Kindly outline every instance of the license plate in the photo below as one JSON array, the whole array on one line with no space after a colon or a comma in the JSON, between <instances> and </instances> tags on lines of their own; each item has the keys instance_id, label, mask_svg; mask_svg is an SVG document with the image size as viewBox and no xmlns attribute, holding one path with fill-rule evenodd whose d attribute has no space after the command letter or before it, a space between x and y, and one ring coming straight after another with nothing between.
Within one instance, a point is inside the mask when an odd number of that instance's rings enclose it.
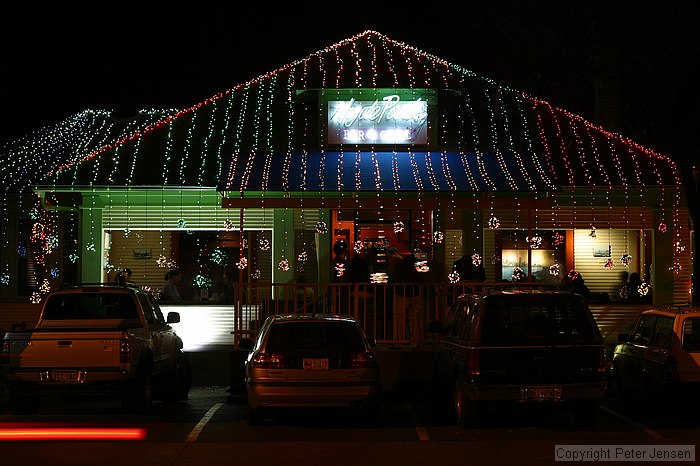
<instances>
[{"instance_id":1,"label":"license plate","mask_svg":"<svg viewBox=\"0 0 700 466\"><path fill-rule=\"evenodd\" d=\"M78 371L51 371L51 380L55 382L79 382Z\"/></svg>"},{"instance_id":2,"label":"license plate","mask_svg":"<svg viewBox=\"0 0 700 466\"><path fill-rule=\"evenodd\" d=\"M329 370L329 363L327 358L321 359L317 359L305 358L303 361L303 370Z\"/></svg>"},{"instance_id":3,"label":"license plate","mask_svg":"<svg viewBox=\"0 0 700 466\"><path fill-rule=\"evenodd\" d=\"M535 386L533 387L525 387L521 388L521 400L559 400L561 397L561 386Z\"/></svg>"}]
</instances>

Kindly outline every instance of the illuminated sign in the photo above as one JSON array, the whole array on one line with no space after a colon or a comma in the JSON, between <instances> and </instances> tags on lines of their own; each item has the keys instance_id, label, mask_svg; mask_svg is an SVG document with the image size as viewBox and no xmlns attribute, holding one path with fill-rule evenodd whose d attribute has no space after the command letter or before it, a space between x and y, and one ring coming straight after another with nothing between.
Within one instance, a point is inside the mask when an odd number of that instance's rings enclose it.
<instances>
[{"instance_id":1,"label":"illuminated sign","mask_svg":"<svg viewBox=\"0 0 700 466\"><path fill-rule=\"evenodd\" d=\"M367 145L390 144L416 144L423 145L428 143L428 102L419 98L412 101L401 101L400 95L391 95L371 101L356 100L328 101L328 144L362 144Z\"/></svg>"}]
</instances>

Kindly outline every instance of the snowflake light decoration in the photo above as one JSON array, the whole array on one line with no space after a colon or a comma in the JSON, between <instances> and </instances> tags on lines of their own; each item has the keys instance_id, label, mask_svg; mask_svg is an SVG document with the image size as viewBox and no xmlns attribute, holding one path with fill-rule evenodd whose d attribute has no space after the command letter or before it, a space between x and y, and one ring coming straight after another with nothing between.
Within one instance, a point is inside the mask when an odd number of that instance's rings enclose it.
<instances>
[{"instance_id":1,"label":"snowflake light decoration","mask_svg":"<svg viewBox=\"0 0 700 466\"><path fill-rule=\"evenodd\" d=\"M649 295L651 291L651 287L648 283L644 282L639 286L639 292L640 296L645 296Z\"/></svg>"},{"instance_id":2,"label":"snowflake light decoration","mask_svg":"<svg viewBox=\"0 0 700 466\"><path fill-rule=\"evenodd\" d=\"M248 241L246 237L242 238L242 243L241 245L242 249L248 249Z\"/></svg>"},{"instance_id":3,"label":"snowflake light decoration","mask_svg":"<svg viewBox=\"0 0 700 466\"><path fill-rule=\"evenodd\" d=\"M531 238L527 237L526 236L526 240L529 244L530 249L538 249L541 245L543 240L541 236L536 235Z\"/></svg>"},{"instance_id":4,"label":"snowflake light decoration","mask_svg":"<svg viewBox=\"0 0 700 466\"><path fill-rule=\"evenodd\" d=\"M400 233L404 231L405 230L405 226L404 222L400 221L398 221L394 223L393 229L395 233Z\"/></svg>"},{"instance_id":5,"label":"snowflake light decoration","mask_svg":"<svg viewBox=\"0 0 700 466\"><path fill-rule=\"evenodd\" d=\"M561 272L561 268L560 264L556 263L549 267L549 272L551 276L557 277L559 276Z\"/></svg>"},{"instance_id":6,"label":"snowflake light decoration","mask_svg":"<svg viewBox=\"0 0 700 466\"><path fill-rule=\"evenodd\" d=\"M183 218L179 218L177 222L177 227L181 229L182 229L186 227L186 220Z\"/></svg>"},{"instance_id":7,"label":"snowflake light decoration","mask_svg":"<svg viewBox=\"0 0 700 466\"><path fill-rule=\"evenodd\" d=\"M682 241L676 241L675 245L675 249L677 253L683 252L685 250L685 246L680 242Z\"/></svg>"},{"instance_id":8,"label":"snowflake light decoration","mask_svg":"<svg viewBox=\"0 0 700 466\"><path fill-rule=\"evenodd\" d=\"M328 228L325 222L321 221L319 221L318 223L317 221L315 228L317 233L322 234L324 234L328 232Z\"/></svg>"},{"instance_id":9,"label":"snowflake light decoration","mask_svg":"<svg viewBox=\"0 0 700 466\"><path fill-rule=\"evenodd\" d=\"M58 278L60 274L59 270L57 267L53 267L50 271L50 274L52 278Z\"/></svg>"},{"instance_id":10,"label":"snowflake light decoration","mask_svg":"<svg viewBox=\"0 0 700 466\"><path fill-rule=\"evenodd\" d=\"M215 248L210 257L211 261L219 265L225 265L227 261L227 257L224 251L223 251L217 247L218 248Z\"/></svg>"},{"instance_id":11,"label":"snowflake light decoration","mask_svg":"<svg viewBox=\"0 0 700 466\"><path fill-rule=\"evenodd\" d=\"M573 280L577 279L580 275L577 270L573 269L571 269L568 273L568 275L569 279Z\"/></svg>"},{"instance_id":12,"label":"snowflake light decoration","mask_svg":"<svg viewBox=\"0 0 700 466\"><path fill-rule=\"evenodd\" d=\"M434 244L442 244L444 240L444 233L440 231L435 231L433 234L433 240Z\"/></svg>"},{"instance_id":13,"label":"snowflake light decoration","mask_svg":"<svg viewBox=\"0 0 700 466\"><path fill-rule=\"evenodd\" d=\"M49 282L48 279L44 279L39 289L42 294L46 294L50 292L51 291L51 287Z\"/></svg>"},{"instance_id":14,"label":"snowflake light decoration","mask_svg":"<svg viewBox=\"0 0 700 466\"><path fill-rule=\"evenodd\" d=\"M284 259L283 259L279 262L278 266L279 270L286 271L288 271L290 267L289 262L288 260Z\"/></svg>"},{"instance_id":15,"label":"snowflake light decoration","mask_svg":"<svg viewBox=\"0 0 700 466\"><path fill-rule=\"evenodd\" d=\"M227 231L229 231L233 229L234 228L233 223L230 219L226 219L223 224L224 229Z\"/></svg>"},{"instance_id":16,"label":"snowflake light decoration","mask_svg":"<svg viewBox=\"0 0 700 466\"><path fill-rule=\"evenodd\" d=\"M632 260L632 256L626 253L620 257L620 261L627 267L628 267Z\"/></svg>"},{"instance_id":17,"label":"snowflake light decoration","mask_svg":"<svg viewBox=\"0 0 700 466\"><path fill-rule=\"evenodd\" d=\"M96 247L94 242L89 242L86 246L86 250L90 252L94 252L96 251Z\"/></svg>"},{"instance_id":18,"label":"snowflake light decoration","mask_svg":"<svg viewBox=\"0 0 700 466\"><path fill-rule=\"evenodd\" d=\"M526 273L519 267L518 268L517 266L513 268L512 278L511 276L513 282L522 281L526 279L527 277Z\"/></svg>"},{"instance_id":19,"label":"snowflake light decoration","mask_svg":"<svg viewBox=\"0 0 700 466\"><path fill-rule=\"evenodd\" d=\"M305 263L308 259L308 255L306 251L302 251L302 252L298 254L297 259L298 262Z\"/></svg>"},{"instance_id":20,"label":"snowflake light decoration","mask_svg":"<svg viewBox=\"0 0 700 466\"><path fill-rule=\"evenodd\" d=\"M334 266L336 278L337 277L338 278L342 277L345 273L346 269L345 268L345 264L341 263L336 263L335 268Z\"/></svg>"},{"instance_id":21,"label":"snowflake light decoration","mask_svg":"<svg viewBox=\"0 0 700 466\"><path fill-rule=\"evenodd\" d=\"M131 232L131 230L127 227L126 226L123 230L124 236L126 238L128 238Z\"/></svg>"},{"instance_id":22,"label":"snowflake light decoration","mask_svg":"<svg viewBox=\"0 0 700 466\"><path fill-rule=\"evenodd\" d=\"M0 277L0 284L5 285L9 285L10 281L10 277L7 273L3 273Z\"/></svg>"},{"instance_id":23,"label":"snowflake light decoration","mask_svg":"<svg viewBox=\"0 0 700 466\"><path fill-rule=\"evenodd\" d=\"M448 274L448 278L450 282L451 283L455 283L459 282L460 278L461 278L458 272L455 271Z\"/></svg>"},{"instance_id":24,"label":"snowflake light decoration","mask_svg":"<svg viewBox=\"0 0 700 466\"><path fill-rule=\"evenodd\" d=\"M269 250L271 246L270 240L266 238L261 238L259 241L259 248L264 251Z\"/></svg>"},{"instance_id":25,"label":"snowflake light decoration","mask_svg":"<svg viewBox=\"0 0 700 466\"><path fill-rule=\"evenodd\" d=\"M625 286L621 286L618 293L619 294L619 298L622 300L629 298L629 291L630 293L629 287Z\"/></svg>"},{"instance_id":26,"label":"snowflake light decoration","mask_svg":"<svg viewBox=\"0 0 700 466\"><path fill-rule=\"evenodd\" d=\"M475 253L471 257L473 265L477 266L477 267L481 265L482 263L482 259L480 255Z\"/></svg>"},{"instance_id":27,"label":"snowflake light decoration","mask_svg":"<svg viewBox=\"0 0 700 466\"><path fill-rule=\"evenodd\" d=\"M362 252L364 245L363 247L363 242L360 240L356 240L354 243L354 249L355 253L359 254Z\"/></svg>"},{"instance_id":28,"label":"snowflake light decoration","mask_svg":"<svg viewBox=\"0 0 700 466\"><path fill-rule=\"evenodd\" d=\"M558 232L555 232L553 236L553 242L554 246L559 246L563 244L565 240L565 236Z\"/></svg>"},{"instance_id":29,"label":"snowflake light decoration","mask_svg":"<svg viewBox=\"0 0 700 466\"><path fill-rule=\"evenodd\" d=\"M22 257L26 256L27 249L25 246L21 245L19 245L17 249L17 252L20 257Z\"/></svg>"},{"instance_id":30,"label":"snowflake light decoration","mask_svg":"<svg viewBox=\"0 0 700 466\"><path fill-rule=\"evenodd\" d=\"M606 263L605 261L604 267L608 269L611 269L615 267L614 259L610 258L607 258Z\"/></svg>"},{"instance_id":31,"label":"snowflake light decoration","mask_svg":"<svg viewBox=\"0 0 700 466\"><path fill-rule=\"evenodd\" d=\"M666 233L667 229L667 225L665 223L661 222L658 226L658 231L661 233Z\"/></svg>"},{"instance_id":32,"label":"snowflake light decoration","mask_svg":"<svg viewBox=\"0 0 700 466\"><path fill-rule=\"evenodd\" d=\"M681 272L682 268L681 264L677 261L676 260L670 268L669 266L669 270L673 272L675 274L677 274Z\"/></svg>"},{"instance_id":33,"label":"snowflake light decoration","mask_svg":"<svg viewBox=\"0 0 700 466\"><path fill-rule=\"evenodd\" d=\"M168 260L167 259L164 255L160 255L156 261L157 265L162 268L166 267L167 265Z\"/></svg>"},{"instance_id":34,"label":"snowflake light decoration","mask_svg":"<svg viewBox=\"0 0 700 466\"><path fill-rule=\"evenodd\" d=\"M208 288L212 286L212 282L211 278L210 278L200 274L196 275L193 281L195 285L199 287L200 288Z\"/></svg>"},{"instance_id":35,"label":"snowflake light decoration","mask_svg":"<svg viewBox=\"0 0 700 466\"><path fill-rule=\"evenodd\" d=\"M241 257L239 261L236 264L239 270L242 270L246 268L248 264L247 259L248 258L242 257Z\"/></svg>"},{"instance_id":36,"label":"snowflake light decoration","mask_svg":"<svg viewBox=\"0 0 700 466\"><path fill-rule=\"evenodd\" d=\"M72 254L68 256L70 257L69 258L72 263L78 262L77 261L79 260L79 256L76 254Z\"/></svg>"},{"instance_id":37,"label":"snowflake light decoration","mask_svg":"<svg viewBox=\"0 0 700 466\"><path fill-rule=\"evenodd\" d=\"M42 296L39 292L33 292L30 298L30 302L33 304L38 304L41 302Z\"/></svg>"},{"instance_id":38,"label":"snowflake light decoration","mask_svg":"<svg viewBox=\"0 0 700 466\"><path fill-rule=\"evenodd\" d=\"M498 218L492 215L489 219L488 222L488 227L491 229L496 229L500 227L500 222Z\"/></svg>"},{"instance_id":39,"label":"snowflake light decoration","mask_svg":"<svg viewBox=\"0 0 700 466\"><path fill-rule=\"evenodd\" d=\"M251 276L252 278L256 280L260 278L261 276L261 270L257 268L256 268L252 271Z\"/></svg>"}]
</instances>

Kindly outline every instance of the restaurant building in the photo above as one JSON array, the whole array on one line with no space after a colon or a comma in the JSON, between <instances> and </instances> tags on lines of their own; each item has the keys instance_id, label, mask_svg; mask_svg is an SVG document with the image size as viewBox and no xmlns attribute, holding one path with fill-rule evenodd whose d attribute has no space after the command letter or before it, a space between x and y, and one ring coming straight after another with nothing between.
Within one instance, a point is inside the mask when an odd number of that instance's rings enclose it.
<instances>
[{"instance_id":1,"label":"restaurant building","mask_svg":"<svg viewBox=\"0 0 700 466\"><path fill-rule=\"evenodd\" d=\"M288 301L288 285L311 295L319 309L330 310L330 288L345 272L333 267L333 245L340 240L368 260L375 281L382 281L389 246L413 254L431 287L459 282L451 264L464 256L484 265L487 282L526 281L557 285L568 274L579 274L598 299L617 302L622 272L639 273L654 303L687 303L690 294L691 230L675 164L669 158L553 105L373 31L365 31L226 91L184 110L171 112L76 158L44 163L28 181L33 200L19 203L7 187L21 184L5 171L2 301L39 301L45 292L64 283L114 280L119 269L130 268L136 283L160 291L167 271L177 267L183 274L182 292L189 303L212 304L224 271L234 271L239 288L234 329L247 329L263 301ZM427 318L440 316L437 308Z\"/></svg>"}]
</instances>

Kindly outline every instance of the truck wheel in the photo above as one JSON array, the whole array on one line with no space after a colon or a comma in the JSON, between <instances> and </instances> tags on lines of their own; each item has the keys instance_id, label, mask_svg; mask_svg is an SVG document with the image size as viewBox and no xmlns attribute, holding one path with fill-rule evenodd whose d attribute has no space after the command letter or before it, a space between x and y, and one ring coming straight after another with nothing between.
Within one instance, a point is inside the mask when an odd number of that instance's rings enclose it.
<instances>
[{"instance_id":1,"label":"truck wheel","mask_svg":"<svg viewBox=\"0 0 700 466\"><path fill-rule=\"evenodd\" d=\"M187 400L191 389L193 376L191 363L189 358L184 352L179 352L174 367L170 370L165 378L165 382L167 385L164 389L167 401L180 401Z\"/></svg>"},{"instance_id":2,"label":"truck wheel","mask_svg":"<svg viewBox=\"0 0 700 466\"><path fill-rule=\"evenodd\" d=\"M140 373L127 387L122 403L125 408L131 412L140 413L148 412L152 406L152 376L150 367L142 367L143 370Z\"/></svg>"},{"instance_id":3,"label":"truck wheel","mask_svg":"<svg viewBox=\"0 0 700 466\"><path fill-rule=\"evenodd\" d=\"M11 412L16 415L26 415L39 413L40 405L40 398L37 396L22 396L10 394L9 403Z\"/></svg>"}]
</instances>

